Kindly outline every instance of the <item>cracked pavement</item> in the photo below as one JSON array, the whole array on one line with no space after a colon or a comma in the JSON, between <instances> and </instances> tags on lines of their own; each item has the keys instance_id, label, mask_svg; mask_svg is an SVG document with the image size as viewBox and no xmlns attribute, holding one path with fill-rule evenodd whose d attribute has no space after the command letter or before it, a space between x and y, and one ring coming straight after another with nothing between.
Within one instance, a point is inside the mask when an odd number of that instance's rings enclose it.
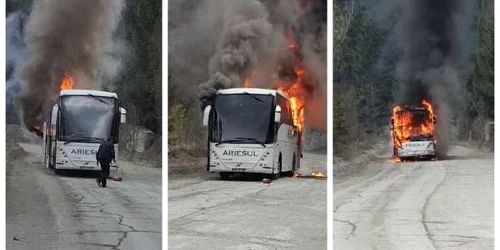
<instances>
[{"instance_id":1,"label":"cracked pavement","mask_svg":"<svg viewBox=\"0 0 500 250\"><path fill-rule=\"evenodd\" d=\"M397 163L389 161L390 153L375 159L361 172L352 176L334 179L334 190L333 239L334 249L494 249L494 203L493 154L458 146L451 148L447 158L437 161L424 161Z\"/></svg>"},{"instance_id":2,"label":"cracked pavement","mask_svg":"<svg viewBox=\"0 0 500 250\"><path fill-rule=\"evenodd\" d=\"M260 177L250 177L223 181L215 174L208 174L200 177L186 177L179 179L169 179L169 249L326 249L327 241L327 184L325 180L305 179L285 177L272 181L270 185L263 184ZM304 154L299 173L309 173L315 171L322 171L326 173L326 155Z\"/></svg>"},{"instance_id":3,"label":"cracked pavement","mask_svg":"<svg viewBox=\"0 0 500 250\"><path fill-rule=\"evenodd\" d=\"M119 182L108 180L108 188L102 188L98 187L93 176L86 174L75 174L59 176L55 175L52 170L45 168L42 163L41 145L23 143L21 145L26 151L31 153L24 161L15 163L11 168L12 174L7 177L7 249L162 249L161 230L162 226L161 181L161 169L156 169L135 165L130 162L119 160L123 181Z\"/></svg>"}]
</instances>

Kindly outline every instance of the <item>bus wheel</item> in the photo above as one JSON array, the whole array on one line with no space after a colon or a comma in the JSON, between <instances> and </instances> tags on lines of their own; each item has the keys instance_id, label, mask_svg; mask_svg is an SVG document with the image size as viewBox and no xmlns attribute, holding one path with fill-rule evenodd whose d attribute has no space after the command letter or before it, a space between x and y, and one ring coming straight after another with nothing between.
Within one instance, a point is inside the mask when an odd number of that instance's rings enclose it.
<instances>
[{"instance_id":1,"label":"bus wheel","mask_svg":"<svg viewBox=\"0 0 500 250\"><path fill-rule=\"evenodd\" d=\"M62 175L63 174L63 170L59 169L54 169L55 174L58 175Z\"/></svg>"},{"instance_id":2,"label":"bus wheel","mask_svg":"<svg viewBox=\"0 0 500 250\"><path fill-rule=\"evenodd\" d=\"M229 178L229 173L225 172L220 172L220 178L223 180L228 180Z\"/></svg>"},{"instance_id":3,"label":"bus wheel","mask_svg":"<svg viewBox=\"0 0 500 250\"><path fill-rule=\"evenodd\" d=\"M281 176L282 166L282 162L281 155L278 162L278 172L273 175L272 174L272 179L279 179Z\"/></svg>"},{"instance_id":4,"label":"bus wheel","mask_svg":"<svg viewBox=\"0 0 500 250\"><path fill-rule=\"evenodd\" d=\"M287 172L286 176L292 177L294 174L296 170L296 158L297 157L293 156L292 165L292 170L288 172Z\"/></svg>"}]
</instances>

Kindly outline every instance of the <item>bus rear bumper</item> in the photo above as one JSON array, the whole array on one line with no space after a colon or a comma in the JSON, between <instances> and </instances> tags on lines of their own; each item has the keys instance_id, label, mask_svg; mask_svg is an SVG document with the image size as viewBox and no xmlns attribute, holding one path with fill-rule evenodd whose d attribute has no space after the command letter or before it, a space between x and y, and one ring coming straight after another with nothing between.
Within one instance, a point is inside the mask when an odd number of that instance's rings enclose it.
<instances>
[{"instance_id":1,"label":"bus rear bumper","mask_svg":"<svg viewBox=\"0 0 500 250\"><path fill-rule=\"evenodd\" d=\"M67 170L72 171L70 170L79 171L96 171L100 172L101 171L101 167L99 166L80 166L70 165L64 164L66 165L56 164L55 169L58 170ZM117 173L118 171L118 166L116 165L111 165L110 168L110 175L113 175Z\"/></svg>"}]
</instances>

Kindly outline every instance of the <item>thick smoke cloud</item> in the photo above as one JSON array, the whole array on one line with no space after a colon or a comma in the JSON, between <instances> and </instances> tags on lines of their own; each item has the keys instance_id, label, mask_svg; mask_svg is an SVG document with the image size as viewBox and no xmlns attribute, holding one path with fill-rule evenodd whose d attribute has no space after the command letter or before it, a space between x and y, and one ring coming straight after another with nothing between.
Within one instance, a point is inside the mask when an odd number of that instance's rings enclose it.
<instances>
[{"instance_id":1,"label":"thick smoke cloud","mask_svg":"<svg viewBox=\"0 0 500 250\"><path fill-rule=\"evenodd\" d=\"M61 78L64 73L69 73L75 82L75 88L100 89L98 79L114 77L120 68L117 60L112 60L113 56L108 55L114 51L112 40L114 32L118 23L123 4L121 0L48 0L35 2L24 30L24 42L32 53L22 68L20 73L23 84L22 91L18 97L17 102L21 110L22 119L27 128L31 130L36 127L40 127L43 122L47 104L58 96Z\"/></svg>"},{"instance_id":2,"label":"thick smoke cloud","mask_svg":"<svg viewBox=\"0 0 500 250\"><path fill-rule=\"evenodd\" d=\"M258 1L250 0L252 1L234 1L226 10L223 17L223 30L217 47L217 51L214 56L210 59L209 68L210 79L206 82L200 85L201 92L200 97L203 107L207 105L211 98L218 89L223 89L240 86L241 81L240 76L244 70L258 62L261 57L265 55L268 48L268 40L273 28L268 19L269 15L264 5Z\"/></svg>"},{"instance_id":3,"label":"thick smoke cloud","mask_svg":"<svg viewBox=\"0 0 500 250\"><path fill-rule=\"evenodd\" d=\"M442 92L438 85L443 85L450 88L447 90L453 90L453 85L457 79L456 74L453 69L454 64L456 61L456 54L459 49L456 35L457 31L454 25L454 16L461 9L463 0L446 0L440 1L424 0L416 1L415 0L406 2L399 27L400 42L403 52L399 63L398 74L399 81L402 83L401 95L401 102L411 104L419 104L422 99L441 99L440 96L432 96Z\"/></svg>"},{"instance_id":4,"label":"thick smoke cloud","mask_svg":"<svg viewBox=\"0 0 500 250\"><path fill-rule=\"evenodd\" d=\"M311 111L306 111L306 127L321 130L326 129L326 73L326 1L290 1L282 0L278 2L256 1L236 1L226 8L223 17L223 31L218 42L215 53L210 60L209 69L210 79L200 85L200 98L202 107L206 106L217 90L222 89L241 86L246 77L251 76L253 87L274 88L278 84L285 86L291 85L297 77L294 70L299 60L306 73L304 84L306 99L306 107L310 107ZM291 40L295 40L299 45L299 51L283 50ZM281 70L278 76L278 81L272 77L276 72L276 65L280 65Z\"/></svg>"}]
</instances>

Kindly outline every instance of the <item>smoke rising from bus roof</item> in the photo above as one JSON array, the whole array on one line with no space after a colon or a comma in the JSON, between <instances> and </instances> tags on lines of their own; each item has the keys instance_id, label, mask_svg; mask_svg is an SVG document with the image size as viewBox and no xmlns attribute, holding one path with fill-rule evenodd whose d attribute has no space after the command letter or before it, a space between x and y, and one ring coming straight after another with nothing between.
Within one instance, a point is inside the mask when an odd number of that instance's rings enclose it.
<instances>
[{"instance_id":1,"label":"smoke rising from bus roof","mask_svg":"<svg viewBox=\"0 0 500 250\"><path fill-rule=\"evenodd\" d=\"M381 51L377 67L386 67L390 70L395 64L394 75L398 85L398 93L395 97L397 104L418 105L425 99L430 101L435 107L437 116L436 134L441 154L446 151L449 133L448 128L454 113L460 112L464 105L463 89L466 81L457 69L460 64L460 70L471 70L471 57L474 45L474 34L472 28L472 24L474 20L474 9L476 1L458 0L402 0L374 0L366 2L368 12L381 29L389 31L386 42Z\"/></svg>"},{"instance_id":2,"label":"smoke rising from bus roof","mask_svg":"<svg viewBox=\"0 0 500 250\"><path fill-rule=\"evenodd\" d=\"M199 86L200 92L199 96L202 107L206 106L217 90L222 89L242 86L245 77L251 74L256 68L258 72L253 79L254 87L274 88L277 80L272 78L272 74L276 74L275 63L291 67L293 72L294 62L286 60L294 57L283 52L281 56L276 57L288 42L285 36L285 27L292 27L295 38L300 44L300 51L302 63L310 75L311 81L306 81L306 86L308 97L306 105L311 107L311 111L306 111L307 127L322 130L326 129L326 1L290 1L282 0L278 2L254 0L250 1L226 1L227 5L219 10L218 16L223 16L221 24L214 22L216 24L222 26L222 31L218 37L214 51L209 61L208 73L210 78Z\"/></svg>"},{"instance_id":3,"label":"smoke rising from bus roof","mask_svg":"<svg viewBox=\"0 0 500 250\"><path fill-rule=\"evenodd\" d=\"M451 106L460 107L462 100L457 98L464 80L460 79L456 66L464 49L459 34L466 33L471 29L466 25L472 20L471 15L463 15L471 6L470 1L462 0L443 0L439 1L429 0L410 0L403 3L403 11L398 26L399 40L402 50L402 54L397 67L397 78L401 84L400 101L405 104L418 105L423 100L430 100L432 104L436 106L437 122L436 135L438 139L438 147L440 154L444 154L448 148L449 133L448 128L452 113Z\"/></svg>"},{"instance_id":4,"label":"smoke rising from bus roof","mask_svg":"<svg viewBox=\"0 0 500 250\"><path fill-rule=\"evenodd\" d=\"M266 50L268 46L269 35L272 33L273 27L268 20L269 14L264 6L261 2L254 0L248 1L238 1L232 2L223 13L223 30L217 45L216 52L209 61L209 80L200 85L200 99L202 102L202 106L206 106L217 90L240 86L241 81L240 75L245 69L258 62L260 57L266 54Z\"/></svg>"},{"instance_id":5,"label":"smoke rising from bus roof","mask_svg":"<svg viewBox=\"0 0 500 250\"><path fill-rule=\"evenodd\" d=\"M47 0L43 1L35 1L27 23L24 30L24 41L30 52L30 56L21 69L20 74L22 82L22 91L17 97L16 103L20 109L23 122L29 130L42 125L47 105L58 96L60 89L60 82L64 73L71 74L77 88L97 89L101 88L95 80L104 76L111 77L117 74L120 67L118 60L112 60L108 53L114 51L112 40L114 31L119 22L123 4L121 0ZM109 72L103 74L103 70Z\"/></svg>"},{"instance_id":6,"label":"smoke rising from bus roof","mask_svg":"<svg viewBox=\"0 0 500 250\"><path fill-rule=\"evenodd\" d=\"M458 77L454 68L460 48L460 43L457 34L462 31L456 28L456 17L463 9L465 0L444 0L440 1L428 0L411 0L403 3L403 12L398 26L399 40L402 50L402 54L398 64L397 75L401 84L401 101L410 104L419 104L422 99L442 99L442 91L456 91Z\"/></svg>"}]
</instances>

